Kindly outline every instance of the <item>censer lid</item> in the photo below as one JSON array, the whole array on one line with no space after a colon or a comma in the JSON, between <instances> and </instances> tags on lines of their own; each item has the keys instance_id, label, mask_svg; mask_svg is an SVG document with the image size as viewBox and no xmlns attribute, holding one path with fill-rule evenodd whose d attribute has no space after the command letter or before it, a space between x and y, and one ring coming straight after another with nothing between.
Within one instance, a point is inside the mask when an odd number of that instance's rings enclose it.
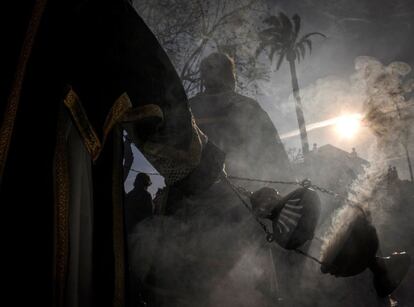
<instances>
[{"instance_id":1,"label":"censer lid","mask_svg":"<svg viewBox=\"0 0 414 307\"><path fill-rule=\"evenodd\" d=\"M271 216L269 217L272 221L273 227L273 236L275 241L284 248L290 250L296 249L304 244L313 238L316 226L317 225L320 213L320 200L318 195L313 189L302 187L295 190L286 196L282 198L272 212Z\"/></svg>"}]
</instances>

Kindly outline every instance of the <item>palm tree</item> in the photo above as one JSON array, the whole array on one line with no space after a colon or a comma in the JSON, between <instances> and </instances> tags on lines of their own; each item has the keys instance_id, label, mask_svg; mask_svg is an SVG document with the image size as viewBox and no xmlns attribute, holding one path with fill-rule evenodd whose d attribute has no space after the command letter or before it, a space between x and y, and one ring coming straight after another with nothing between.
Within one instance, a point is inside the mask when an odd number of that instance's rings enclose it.
<instances>
[{"instance_id":1,"label":"palm tree","mask_svg":"<svg viewBox=\"0 0 414 307\"><path fill-rule=\"evenodd\" d=\"M296 73L296 61L300 62L300 58L304 59L307 47L309 50L309 54L312 50L312 42L310 38L315 35L326 37L324 34L317 32L311 32L299 38L299 34L301 25L301 19L296 13L291 20L283 12L276 16L270 16L263 21L270 27L259 33L260 45L256 52L256 56L266 49L270 49L269 56L271 62L277 53L278 57L276 67L277 71L285 58L288 62L290 67L292 86L295 103L297 117L301 139L302 147L304 158L309 151L309 146L304 116L303 113L297 76Z\"/></svg>"}]
</instances>

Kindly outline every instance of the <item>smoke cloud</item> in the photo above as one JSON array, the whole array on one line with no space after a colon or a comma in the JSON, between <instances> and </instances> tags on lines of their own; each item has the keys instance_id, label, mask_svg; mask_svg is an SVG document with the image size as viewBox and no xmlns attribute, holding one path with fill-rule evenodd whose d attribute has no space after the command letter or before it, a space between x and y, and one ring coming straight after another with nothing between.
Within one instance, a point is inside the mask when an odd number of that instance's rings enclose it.
<instances>
[{"instance_id":1,"label":"smoke cloud","mask_svg":"<svg viewBox=\"0 0 414 307\"><path fill-rule=\"evenodd\" d=\"M369 159L372 163L365 170L352 184L349 189L348 198L363 209L371 218L379 233L381 254L381 245L388 253L394 250L400 250L403 246L407 247L407 241L412 241L411 237L406 235L407 226L396 223L400 216L399 210L405 209L404 213L413 216L413 209L404 205L401 201L404 196L402 190L395 190L390 184L390 174L388 169L390 157L401 154L401 147L408 146L412 135L412 126L408 118L412 116L412 99L406 97L412 90L412 80L404 80L405 76L411 71L411 67L406 63L400 62L393 62L388 65L384 65L376 59L371 57L358 57L355 62L356 72L352 79L364 90L359 97L364 99L359 101L365 116L365 122L368 128L372 131L376 138L376 143L372 146ZM335 253L341 248L346 237L347 229L361 213L352 206L346 204L335 212L328 230L324 236L324 243L321 250L321 259L328 262L333 258Z\"/></svg>"},{"instance_id":2,"label":"smoke cloud","mask_svg":"<svg viewBox=\"0 0 414 307\"><path fill-rule=\"evenodd\" d=\"M378 304L369 274L365 273L349 279L341 279L321 274L316 263L275 246L276 275L279 282L279 291L275 291L275 283L269 275L272 269L264 234L231 191L209 190L197 199L188 200L183 210L170 217L155 217L139 224L129 239L129 245L132 270L144 283L149 276L166 289L173 289L165 295L188 294L179 306L266 306L279 296L284 297L287 306L374 306ZM308 123L323 121L347 113L361 113L365 118L365 127L353 142L341 139L331 131L315 130L310 136L311 143L328 143L349 150L353 147L372 163L348 188L349 198L361 205L367 212L371 212L373 223L378 227L382 250L392 247L398 232L387 231L392 217L390 211L397 206L395 199L389 197L383 185L390 160L403 155L401 143L406 141L407 147L412 146L410 137L411 126L401 126L395 104L400 104L404 116L408 116L414 82L408 79L411 68L407 63L395 62L385 65L375 57L358 57L352 69L352 62L357 54L378 54L367 47L378 37L370 26L374 21L368 14L372 7L368 3L360 4L362 13L355 17L345 1L305 1L296 7L289 1L281 1L276 5L268 0L267 11L274 14L280 8L300 14L307 25L304 30L318 30L328 35L328 41L316 44L313 55L298 67L298 73L305 116ZM269 114L279 131L286 132L297 128L288 68L285 64L277 73L269 62L261 63L253 69L246 59L254 55L255 43L243 44L240 50L231 45L232 38L218 35L206 46L205 53L219 49L230 53L237 51L239 67L249 68L249 73L239 74L239 79L249 95L253 96ZM173 25L169 30L179 29L179 18L189 22L185 31L177 34L178 44L161 35L170 33L160 24L158 36L164 43L178 71L182 69L194 48L201 45L205 37L199 22L201 15L185 19L188 1L177 1L184 9L171 13ZM244 12L229 21L225 33L235 33L239 43L255 38L254 29L261 21L259 17L263 11ZM336 235L345 230L354 217L355 210L345 205L334 214L330 223L321 225L318 234L330 229L324 237L325 244L332 243ZM144 6L135 6L153 12L156 18L151 26L156 30L158 21L168 17L162 3L152 8L149 1L141 1ZM318 255L322 246L316 241L307 246L309 254ZM392 55L381 54L381 59L398 58L399 48L392 48ZM411 240L406 234L399 242L404 249ZM366 32L358 36L361 23L367 25ZM191 95L198 91L198 87L189 87L188 91ZM376 42L378 49L388 53L390 48L383 48ZM199 58L190 63L197 68ZM288 141L287 145L298 146L297 142ZM160 306L171 306L166 302L161 302ZM306 15L310 9L316 15ZM204 270L191 271L201 266ZM230 2L231 6L237 5L237 1ZM208 1L206 5L217 9ZM405 37L397 34L399 41ZM406 215L414 214L412 208Z\"/></svg>"}]
</instances>

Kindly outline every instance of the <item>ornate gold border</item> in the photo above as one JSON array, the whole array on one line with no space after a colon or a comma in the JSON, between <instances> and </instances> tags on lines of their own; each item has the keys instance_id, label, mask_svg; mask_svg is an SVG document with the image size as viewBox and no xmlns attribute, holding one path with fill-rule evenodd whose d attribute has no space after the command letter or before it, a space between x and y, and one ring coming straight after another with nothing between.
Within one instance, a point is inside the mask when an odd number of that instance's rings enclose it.
<instances>
[{"instance_id":1,"label":"ornate gold border","mask_svg":"<svg viewBox=\"0 0 414 307\"><path fill-rule=\"evenodd\" d=\"M127 93L123 93L115 102L109 112L106 118L103 128L103 141L102 143L104 144L108 135L112 129L115 125L116 124L122 121L124 116L128 110L132 109L132 104Z\"/></svg>"},{"instance_id":2,"label":"ornate gold border","mask_svg":"<svg viewBox=\"0 0 414 307\"><path fill-rule=\"evenodd\" d=\"M81 136L84 144L91 157L95 161L99 155L102 149L102 145L97 134L91 124L84 109L78 96L72 88L71 88L64 99L64 104L69 110Z\"/></svg>"},{"instance_id":3,"label":"ornate gold border","mask_svg":"<svg viewBox=\"0 0 414 307\"><path fill-rule=\"evenodd\" d=\"M104 146L107 137L115 125L119 122L123 121L126 113L132 108L132 104L127 93L123 93L115 102L108 113L103 128L102 140L99 138L94 128L88 119L88 117L76 92L71 87L64 99L65 106L69 109L73 119L82 138L83 142L94 162L97 160ZM136 117L138 115L134 113Z\"/></svg>"},{"instance_id":4,"label":"ornate gold border","mask_svg":"<svg viewBox=\"0 0 414 307\"><path fill-rule=\"evenodd\" d=\"M74 90L70 89L64 100L64 104L70 112L71 116L92 159L94 162L98 158L110 133L113 132L113 141L114 145L113 152L112 198L113 208L113 233L114 265L115 275L113 305L116 307L123 307L125 304L125 268L123 206L123 184L122 163L123 159L122 150L122 130L117 124L122 122L124 115L132 106L128 96L125 92L116 100L108 114L103 129L103 136L101 141L88 119L87 115L78 96ZM57 251L57 271L64 281L66 271L62 269L67 267L67 259L62 255L67 255L65 236L67 230L67 215L64 214L65 210L63 190L65 189L65 184L62 180L62 175L57 176L57 185L59 186L57 199L59 200L56 204L57 236L56 241L58 246ZM59 290L63 298L64 290L64 283L58 283L63 285ZM58 165L56 170L63 170Z\"/></svg>"},{"instance_id":5,"label":"ornate gold border","mask_svg":"<svg viewBox=\"0 0 414 307\"><path fill-rule=\"evenodd\" d=\"M70 183L69 178L68 161L66 143L63 108L59 113L55 151L54 156L54 197L55 206L54 219L55 230L54 235L54 252L55 256L54 273L54 302L55 306L64 306L68 262L69 246L69 185Z\"/></svg>"},{"instance_id":6,"label":"ornate gold border","mask_svg":"<svg viewBox=\"0 0 414 307\"><path fill-rule=\"evenodd\" d=\"M132 109L132 104L127 93L123 93L114 103L107 115L102 132L101 140L90 122L79 98L74 90L70 89L64 99L64 104L70 112L72 118L93 161L98 158L110 133L112 132L114 146L113 151L114 157L113 164L112 187L113 216L114 264L115 274L113 306L118 307L123 307L125 303L125 252L123 211L122 157L122 130L119 124L123 122L134 121L149 117L157 117L163 120L163 113L160 107L154 104L150 104ZM56 253L56 276L59 298L63 299L67 266L68 244L67 240L68 222L69 178L65 168L66 161L61 147L62 143L57 143L55 164L56 170ZM190 147L190 156L184 151L171 150L183 160L198 163L201 152L202 135L195 129L193 133L193 141ZM58 129L59 137L63 136Z\"/></svg>"},{"instance_id":7,"label":"ornate gold border","mask_svg":"<svg viewBox=\"0 0 414 307\"><path fill-rule=\"evenodd\" d=\"M22 89L26 68L40 23L47 1L48 0L37 0L33 8L32 13L23 43L14 80L8 100L4 115L3 121L0 130L0 185L2 180L12 135L13 131Z\"/></svg>"}]
</instances>

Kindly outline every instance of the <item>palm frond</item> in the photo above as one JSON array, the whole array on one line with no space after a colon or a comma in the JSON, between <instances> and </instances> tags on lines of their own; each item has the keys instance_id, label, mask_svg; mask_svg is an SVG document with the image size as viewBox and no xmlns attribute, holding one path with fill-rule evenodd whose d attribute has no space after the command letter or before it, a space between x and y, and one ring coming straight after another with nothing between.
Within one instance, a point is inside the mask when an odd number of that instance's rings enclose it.
<instances>
[{"instance_id":1,"label":"palm frond","mask_svg":"<svg viewBox=\"0 0 414 307\"><path fill-rule=\"evenodd\" d=\"M263 20L264 23L275 27L278 28L280 28L281 25L279 20L279 18L273 15Z\"/></svg>"},{"instance_id":2,"label":"palm frond","mask_svg":"<svg viewBox=\"0 0 414 307\"><path fill-rule=\"evenodd\" d=\"M258 34L260 38L267 38L275 36L280 36L280 32L276 28L272 27L267 29L266 29L259 32L259 34Z\"/></svg>"},{"instance_id":3,"label":"palm frond","mask_svg":"<svg viewBox=\"0 0 414 307\"><path fill-rule=\"evenodd\" d=\"M327 38L327 36L322 33L318 32L313 32L309 33L303 36L301 36L303 37L299 40L302 41L311 37L312 36L317 35L321 36L325 38Z\"/></svg>"},{"instance_id":4,"label":"palm frond","mask_svg":"<svg viewBox=\"0 0 414 307\"><path fill-rule=\"evenodd\" d=\"M310 55L312 52L312 41L309 39L304 39L302 43L307 45L309 50Z\"/></svg>"},{"instance_id":5,"label":"palm frond","mask_svg":"<svg viewBox=\"0 0 414 307\"><path fill-rule=\"evenodd\" d=\"M301 19L299 15L298 14L294 14L296 15L293 15L292 19L294 24L294 29L295 39L297 38L300 31L301 25Z\"/></svg>"},{"instance_id":6,"label":"palm frond","mask_svg":"<svg viewBox=\"0 0 414 307\"><path fill-rule=\"evenodd\" d=\"M280 32L282 36L284 41L289 42L291 42L293 37L294 37L293 28L293 26L288 16L281 12L280 14L279 12L279 18L281 25L281 27Z\"/></svg>"},{"instance_id":7,"label":"palm frond","mask_svg":"<svg viewBox=\"0 0 414 307\"><path fill-rule=\"evenodd\" d=\"M275 36L269 40L269 44L277 46L279 49L284 47L288 45L287 44L285 41L284 42L280 36Z\"/></svg>"},{"instance_id":8,"label":"palm frond","mask_svg":"<svg viewBox=\"0 0 414 307\"><path fill-rule=\"evenodd\" d=\"M285 56L285 52L281 52L279 55L279 57L277 63L276 70L280 70L278 69L280 68L282 63Z\"/></svg>"},{"instance_id":9,"label":"palm frond","mask_svg":"<svg viewBox=\"0 0 414 307\"><path fill-rule=\"evenodd\" d=\"M296 47L296 51L300 51L300 56L301 54L302 59L304 59L306 51L305 46L303 43L299 43L301 44L297 44Z\"/></svg>"},{"instance_id":10,"label":"palm frond","mask_svg":"<svg viewBox=\"0 0 414 307\"><path fill-rule=\"evenodd\" d=\"M280 12L279 15L279 20L282 27L290 30L291 32L293 27L293 26L288 16L282 12Z\"/></svg>"},{"instance_id":11,"label":"palm frond","mask_svg":"<svg viewBox=\"0 0 414 307\"><path fill-rule=\"evenodd\" d=\"M299 49L296 49L295 51L297 62L298 60L298 64L299 62L300 64L301 56Z\"/></svg>"},{"instance_id":12,"label":"palm frond","mask_svg":"<svg viewBox=\"0 0 414 307\"><path fill-rule=\"evenodd\" d=\"M270 50L269 56L269 60L272 61L272 60L274 56L274 55L278 50L277 46L273 45L271 45Z\"/></svg>"}]
</instances>

